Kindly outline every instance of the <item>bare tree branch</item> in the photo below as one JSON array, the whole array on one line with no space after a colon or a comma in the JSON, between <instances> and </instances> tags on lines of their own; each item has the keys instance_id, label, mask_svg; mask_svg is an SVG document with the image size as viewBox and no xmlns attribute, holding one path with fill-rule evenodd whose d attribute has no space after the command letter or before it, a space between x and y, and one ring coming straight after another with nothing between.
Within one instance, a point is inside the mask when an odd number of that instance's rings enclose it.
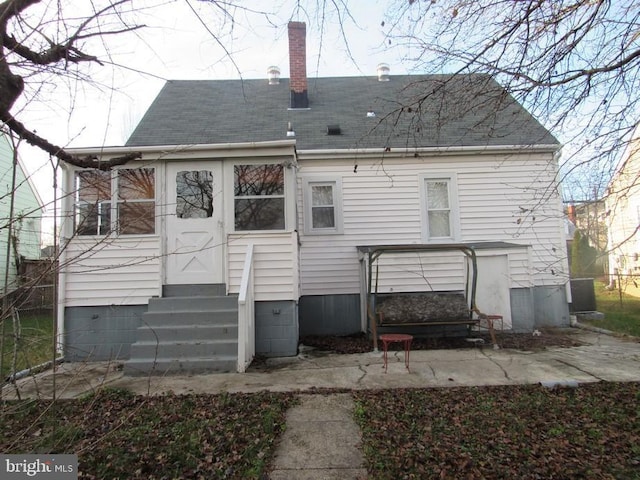
<instances>
[{"instance_id":1,"label":"bare tree branch","mask_svg":"<svg viewBox=\"0 0 640 480\"><path fill-rule=\"evenodd\" d=\"M16 102L24 92L25 84L25 75L35 66L41 66L45 71L56 72L62 62L62 71L66 71L68 63L95 63L103 65L98 57L84 52L78 42L93 37L129 32L141 28L140 24L131 26L126 24L122 27L104 30L99 26L100 19L109 13L117 13L119 7L131 1L127 0L110 1L103 7L96 10L85 18L73 29L73 33L65 39L57 41L49 37L41 24L26 32L16 32L23 34L23 38L18 38L10 29L16 29L27 9L41 2L41 0L7 0L0 4L0 120L15 134L27 142L68 163L83 168L96 168L104 170L140 157L140 153L133 153L105 161L92 157L81 157L73 155L32 131L16 118L11 112ZM60 15L54 22L65 23L64 16ZM88 30L94 23L97 27L95 31ZM16 57L20 59L16 62L11 59ZM62 6L58 5L59 14ZM38 42L36 37L43 41Z\"/></svg>"},{"instance_id":2,"label":"bare tree branch","mask_svg":"<svg viewBox=\"0 0 640 480\"><path fill-rule=\"evenodd\" d=\"M20 122L9 116L5 116L3 112L0 112L0 120L13 132L28 143L41 149L67 163L83 168L92 168L102 170L108 170L115 166L122 165L132 160L141 158L141 153L137 152L133 152L119 157L112 158L108 161L103 161L96 156L85 156L83 157L69 154L61 147L52 144L45 139L30 131Z\"/></svg>"},{"instance_id":3,"label":"bare tree branch","mask_svg":"<svg viewBox=\"0 0 640 480\"><path fill-rule=\"evenodd\" d=\"M526 0L516 2L509 0L444 0L420 2L397 0L390 7L385 29L390 46L414 53L410 61L423 73L485 73L494 77L567 145L563 154L563 175L568 176L567 185L582 186L592 195L594 185L598 195L603 195L607 184L640 116L640 10L633 0Z\"/></svg>"}]
</instances>

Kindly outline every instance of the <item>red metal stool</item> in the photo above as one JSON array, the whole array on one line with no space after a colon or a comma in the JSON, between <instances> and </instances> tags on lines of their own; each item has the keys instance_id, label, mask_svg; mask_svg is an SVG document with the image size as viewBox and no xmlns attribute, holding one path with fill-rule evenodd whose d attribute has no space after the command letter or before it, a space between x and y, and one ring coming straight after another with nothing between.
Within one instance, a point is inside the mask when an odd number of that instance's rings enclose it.
<instances>
[{"instance_id":1,"label":"red metal stool","mask_svg":"<svg viewBox=\"0 0 640 480\"><path fill-rule=\"evenodd\" d=\"M385 373L387 373L388 361L388 345L391 343L402 343L405 355L405 366L409 372L409 360L411 344L413 339L413 335L403 334L383 334L379 337L382 342L383 346L383 355L384 361Z\"/></svg>"}]
</instances>

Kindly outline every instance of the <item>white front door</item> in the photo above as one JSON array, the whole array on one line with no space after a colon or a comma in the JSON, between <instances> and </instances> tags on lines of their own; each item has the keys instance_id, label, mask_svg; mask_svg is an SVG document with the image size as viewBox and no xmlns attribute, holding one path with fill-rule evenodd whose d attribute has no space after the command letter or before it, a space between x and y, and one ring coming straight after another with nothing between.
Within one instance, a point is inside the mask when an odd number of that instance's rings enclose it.
<instances>
[{"instance_id":1,"label":"white front door","mask_svg":"<svg viewBox=\"0 0 640 480\"><path fill-rule=\"evenodd\" d=\"M166 284L211 284L224 282L223 244L222 175L220 162L210 161L177 161L167 163L166 190L166 217L165 221L166 251L165 262Z\"/></svg>"}]
</instances>

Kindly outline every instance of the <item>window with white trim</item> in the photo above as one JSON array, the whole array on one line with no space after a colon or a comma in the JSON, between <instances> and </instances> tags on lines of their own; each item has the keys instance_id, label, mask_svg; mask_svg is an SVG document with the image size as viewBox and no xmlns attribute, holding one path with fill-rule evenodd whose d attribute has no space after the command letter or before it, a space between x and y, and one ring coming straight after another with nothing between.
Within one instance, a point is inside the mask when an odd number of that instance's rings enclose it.
<instances>
[{"instance_id":1,"label":"window with white trim","mask_svg":"<svg viewBox=\"0 0 640 480\"><path fill-rule=\"evenodd\" d=\"M265 230L285 230L285 177L283 164L260 164L258 165L234 165L234 222L236 231Z\"/></svg>"},{"instance_id":2,"label":"window with white trim","mask_svg":"<svg viewBox=\"0 0 640 480\"><path fill-rule=\"evenodd\" d=\"M455 176L449 175L437 176L421 175L421 184L423 219L423 238L424 242L453 241L459 237L458 230L457 191Z\"/></svg>"},{"instance_id":3,"label":"window with white trim","mask_svg":"<svg viewBox=\"0 0 640 480\"><path fill-rule=\"evenodd\" d=\"M105 235L112 231L125 235L130 234L155 234L155 170L151 168L129 169L123 168L111 171L85 170L76 172L75 179L75 231L77 235Z\"/></svg>"},{"instance_id":4,"label":"window with white trim","mask_svg":"<svg viewBox=\"0 0 640 480\"><path fill-rule=\"evenodd\" d=\"M153 168L140 168L138 169L116 169L117 179L117 215L118 233L123 234L155 234L155 172Z\"/></svg>"},{"instance_id":5,"label":"window with white trim","mask_svg":"<svg viewBox=\"0 0 640 480\"><path fill-rule=\"evenodd\" d=\"M335 234L342 233L342 188L340 179L305 179L303 184L305 200L305 233L312 234Z\"/></svg>"},{"instance_id":6,"label":"window with white trim","mask_svg":"<svg viewBox=\"0 0 640 480\"><path fill-rule=\"evenodd\" d=\"M107 171L93 170L85 170L76 172L75 179L75 230L77 235L105 235L110 231L111 225L111 173Z\"/></svg>"}]
</instances>

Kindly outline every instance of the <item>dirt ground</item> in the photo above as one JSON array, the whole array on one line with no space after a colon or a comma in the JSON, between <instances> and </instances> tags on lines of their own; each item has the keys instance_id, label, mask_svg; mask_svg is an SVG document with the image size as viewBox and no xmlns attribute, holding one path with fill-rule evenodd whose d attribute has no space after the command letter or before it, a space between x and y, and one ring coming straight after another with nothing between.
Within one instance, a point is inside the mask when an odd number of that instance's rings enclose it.
<instances>
[{"instance_id":1,"label":"dirt ground","mask_svg":"<svg viewBox=\"0 0 640 480\"><path fill-rule=\"evenodd\" d=\"M502 348L506 348L530 351L536 351L551 347L569 347L582 345L566 330L551 330L536 331L540 335L529 333L496 333L498 345ZM299 343L319 350L345 354L360 353L371 351L373 347L372 342L364 333L346 336L302 336ZM491 345L491 339L488 333L475 333L468 337L444 337L414 338L411 346L412 350L447 349L476 348L480 345ZM392 345L391 349L402 349L401 345Z\"/></svg>"}]
</instances>

